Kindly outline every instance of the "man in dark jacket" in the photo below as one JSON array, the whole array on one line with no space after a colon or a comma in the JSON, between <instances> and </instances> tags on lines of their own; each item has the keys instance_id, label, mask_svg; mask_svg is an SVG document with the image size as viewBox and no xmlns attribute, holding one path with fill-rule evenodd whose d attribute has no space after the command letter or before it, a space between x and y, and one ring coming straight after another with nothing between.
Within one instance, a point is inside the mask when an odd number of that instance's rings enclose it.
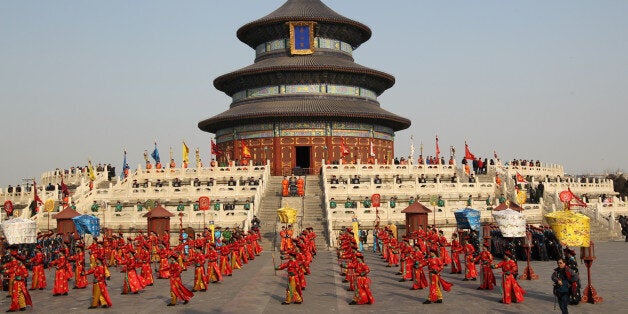
<instances>
[{"instance_id":1,"label":"man in dark jacket","mask_svg":"<svg viewBox=\"0 0 628 314\"><path fill-rule=\"evenodd\" d=\"M562 258L557 260L558 267L554 269L554 271L551 277L554 284L554 293L557 299L562 313L564 314L568 313L567 307L570 302L570 295L575 287L577 283L579 278L577 273L568 267Z\"/></svg>"}]
</instances>

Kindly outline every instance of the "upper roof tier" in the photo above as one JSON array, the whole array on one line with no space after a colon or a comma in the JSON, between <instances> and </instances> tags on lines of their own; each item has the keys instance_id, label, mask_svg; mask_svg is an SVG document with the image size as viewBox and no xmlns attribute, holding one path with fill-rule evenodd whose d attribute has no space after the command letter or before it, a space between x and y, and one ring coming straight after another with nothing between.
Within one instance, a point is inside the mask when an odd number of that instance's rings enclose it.
<instances>
[{"instance_id":1,"label":"upper roof tier","mask_svg":"<svg viewBox=\"0 0 628 314\"><path fill-rule=\"evenodd\" d=\"M328 7L319 0L289 0L276 10L269 14L257 20L248 23L241 27L237 32L237 37L253 49L262 43L277 39L289 37L289 29L286 25L286 22L293 21L312 21L317 22L317 36L341 40L352 45L355 49L368 40L372 34L370 28L363 24L345 17L337 13Z\"/></svg>"}]
</instances>

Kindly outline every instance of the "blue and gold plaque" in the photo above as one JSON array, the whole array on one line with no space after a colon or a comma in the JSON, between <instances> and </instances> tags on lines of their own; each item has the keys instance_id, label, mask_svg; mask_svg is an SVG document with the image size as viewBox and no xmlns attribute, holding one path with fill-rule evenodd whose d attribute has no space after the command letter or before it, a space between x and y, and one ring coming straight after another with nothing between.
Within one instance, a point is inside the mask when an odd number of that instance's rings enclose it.
<instances>
[{"instance_id":1,"label":"blue and gold plaque","mask_svg":"<svg viewBox=\"0 0 628 314\"><path fill-rule=\"evenodd\" d=\"M287 22L290 30L290 51L292 55L303 55L310 54L314 53L314 30L315 22Z\"/></svg>"}]
</instances>

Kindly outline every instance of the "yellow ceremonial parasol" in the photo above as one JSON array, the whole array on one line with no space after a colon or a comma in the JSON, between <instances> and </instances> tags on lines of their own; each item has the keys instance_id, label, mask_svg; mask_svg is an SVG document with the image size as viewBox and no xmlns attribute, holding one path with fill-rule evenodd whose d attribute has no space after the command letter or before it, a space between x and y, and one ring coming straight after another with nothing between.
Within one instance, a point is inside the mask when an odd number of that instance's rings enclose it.
<instances>
[{"instance_id":1,"label":"yellow ceremonial parasol","mask_svg":"<svg viewBox=\"0 0 628 314\"><path fill-rule=\"evenodd\" d=\"M559 211L551 213L545 215L546 220L555 234L557 239L564 245L571 246L588 247L590 242L590 218L582 214L573 212L569 210Z\"/></svg>"},{"instance_id":2,"label":"yellow ceremonial parasol","mask_svg":"<svg viewBox=\"0 0 628 314\"><path fill-rule=\"evenodd\" d=\"M284 207L277 210L277 213L279 218L282 223L287 223L292 224L296 222L297 210L288 205Z\"/></svg>"}]
</instances>

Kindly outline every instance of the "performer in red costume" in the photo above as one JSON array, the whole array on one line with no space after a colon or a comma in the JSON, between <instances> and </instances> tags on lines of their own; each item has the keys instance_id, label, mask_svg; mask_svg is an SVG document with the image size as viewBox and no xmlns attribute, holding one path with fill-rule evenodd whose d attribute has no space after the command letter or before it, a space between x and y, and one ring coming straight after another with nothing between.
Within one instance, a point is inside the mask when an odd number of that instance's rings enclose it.
<instances>
[{"instance_id":1,"label":"performer in red costume","mask_svg":"<svg viewBox=\"0 0 628 314\"><path fill-rule=\"evenodd\" d=\"M13 276L13 282L10 293L11 303L8 312L13 312L18 310L23 311L25 310L27 305L34 307L29 293L26 287L25 281L28 276L28 271L25 266L21 257L13 259L16 261L13 264L11 272Z\"/></svg>"},{"instance_id":2,"label":"performer in red costume","mask_svg":"<svg viewBox=\"0 0 628 314\"><path fill-rule=\"evenodd\" d=\"M30 259L30 263L32 267L33 274L31 282L31 286L30 290L34 290L36 289L43 290L46 286L46 278L44 270L44 255L41 251L41 247L38 245L35 250L35 255Z\"/></svg>"},{"instance_id":3,"label":"performer in red costume","mask_svg":"<svg viewBox=\"0 0 628 314\"><path fill-rule=\"evenodd\" d=\"M158 273L158 279L167 279L171 276L168 270L169 268L169 264L168 259L172 252L171 250L167 248L162 244L159 245L160 248L158 252L160 258L159 263L159 267L157 271Z\"/></svg>"},{"instance_id":4,"label":"performer in red costume","mask_svg":"<svg viewBox=\"0 0 628 314\"><path fill-rule=\"evenodd\" d=\"M54 284L52 292L53 292L53 296L68 295L69 290L68 283L68 279L72 277L72 273L69 269L69 265L64 252L60 250L58 259L51 262L51 265L56 267Z\"/></svg>"},{"instance_id":5,"label":"performer in red costume","mask_svg":"<svg viewBox=\"0 0 628 314\"><path fill-rule=\"evenodd\" d=\"M356 289L353 299L349 304L351 305L358 304L373 304L375 301L371 291L370 286L371 281L368 275L370 269L364 261L364 257L361 253L357 253L356 256L357 264L355 268L355 272L356 276L355 281L356 281L355 285Z\"/></svg>"},{"instance_id":6,"label":"performer in red costume","mask_svg":"<svg viewBox=\"0 0 628 314\"><path fill-rule=\"evenodd\" d=\"M413 261L412 270L412 276L413 286L409 289L414 290L423 289L429 286L423 269L425 262L424 254L419 248L413 252L412 257L412 263Z\"/></svg>"},{"instance_id":7,"label":"performer in red costume","mask_svg":"<svg viewBox=\"0 0 628 314\"><path fill-rule=\"evenodd\" d=\"M123 267L123 272L126 273L124 278L124 282L121 294L125 294L132 293L137 294L144 288L143 281L140 276L136 273L137 263L136 258L133 249L128 250L124 257L118 261Z\"/></svg>"},{"instance_id":8,"label":"performer in red costume","mask_svg":"<svg viewBox=\"0 0 628 314\"><path fill-rule=\"evenodd\" d=\"M93 309L98 307L107 308L112 306L112 302L109 295L106 282L106 274L103 259L96 258L96 266L85 273L85 275L89 274L93 274L92 301L91 305L88 309Z\"/></svg>"},{"instance_id":9,"label":"performer in red costume","mask_svg":"<svg viewBox=\"0 0 628 314\"><path fill-rule=\"evenodd\" d=\"M296 255L294 252L290 252L288 260L274 269L278 270L287 269L288 277L288 284L286 290L286 299L282 304L286 305L291 303L300 304L303 302L301 289L299 281L298 276L301 266L296 259Z\"/></svg>"},{"instance_id":10,"label":"performer in red costume","mask_svg":"<svg viewBox=\"0 0 628 314\"><path fill-rule=\"evenodd\" d=\"M84 267L85 259L85 255L82 248L80 246L76 248L76 254L69 257L69 261L70 260L75 262L75 268L74 272L75 282L73 289L83 289L88 286L88 282L87 278L84 274L85 265Z\"/></svg>"},{"instance_id":11,"label":"performer in red costume","mask_svg":"<svg viewBox=\"0 0 628 314\"><path fill-rule=\"evenodd\" d=\"M231 267L231 263L229 262L230 248L229 246L221 246L220 249L220 259L221 271L222 275L232 276L233 271Z\"/></svg>"},{"instance_id":12,"label":"performer in red costume","mask_svg":"<svg viewBox=\"0 0 628 314\"><path fill-rule=\"evenodd\" d=\"M191 292L200 291L207 291L207 278L205 270L205 256L198 247L195 252L194 257L192 261L195 265L194 280L194 285Z\"/></svg>"},{"instance_id":13,"label":"performer in red costume","mask_svg":"<svg viewBox=\"0 0 628 314\"><path fill-rule=\"evenodd\" d=\"M477 280L477 271L475 263L475 259L474 252L475 254L475 249L472 244L471 244L465 239L464 241L463 250L465 254L465 264L466 268L464 281L473 280Z\"/></svg>"},{"instance_id":14,"label":"performer in red costume","mask_svg":"<svg viewBox=\"0 0 628 314\"><path fill-rule=\"evenodd\" d=\"M458 236L457 232L452 234L451 249L451 256L452 260L451 267L451 273L454 274L461 274L462 269L460 259L460 253L463 252L463 247L458 240Z\"/></svg>"},{"instance_id":15,"label":"performer in red costume","mask_svg":"<svg viewBox=\"0 0 628 314\"><path fill-rule=\"evenodd\" d=\"M214 283L222 281L222 275L218 263L220 257L219 253L215 250L213 246L209 246L207 252L206 256L208 264L207 267L207 277L209 282Z\"/></svg>"},{"instance_id":16,"label":"performer in red costume","mask_svg":"<svg viewBox=\"0 0 628 314\"><path fill-rule=\"evenodd\" d=\"M187 304L191 298L195 295L184 286L181 279L181 275L182 269L177 261L177 257L178 256L174 255L171 257L171 261L169 265L170 279L170 288L171 300L168 306L175 306L179 299L183 300L183 304Z\"/></svg>"},{"instance_id":17,"label":"performer in red costume","mask_svg":"<svg viewBox=\"0 0 628 314\"><path fill-rule=\"evenodd\" d=\"M450 291L453 284L450 283L441 278L440 273L444 267L444 266L440 258L436 256L436 252L431 250L430 256L423 264L423 266L428 266L430 280L429 283L429 296L427 300L423 302L423 304L438 303L443 303L442 292L440 288L448 292Z\"/></svg>"},{"instance_id":18,"label":"performer in red costume","mask_svg":"<svg viewBox=\"0 0 628 314\"><path fill-rule=\"evenodd\" d=\"M493 256L488 249L487 245L484 245L479 255L476 259L476 263L480 263L482 270L482 284L476 289L483 290L492 290L496 284L495 276L494 276L492 268L493 260Z\"/></svg>"},{"instance_id":19,"label":"performer in red costume","mask_svg":"<svg viewBox=\"0 0 628 314\"><path fill-rule=\"evenodd\" d=\"M444 266L447 266L452 263L452 259L448 252L447 251L447 247L451 246L451 243L448 242L442 230L439 230L439 249L440 249L439 253L442 263L443 261Z\"/></svg>"},{"instance_id":20,"label":"performer in red costume","mask_svg":"<svg viewBox=\"0 0 628 314\"><path fill-rule=\"evenodd\" d=\"M519 303L524 301L524 297L525 291L522 287L521 288L516 280L515 275L518 271L517 263L511 259L511 252L507 251L504 254L504 260L501 262L493 266L493 268L502 268L502 300L499 301L505 304L509 304L512 302Z\"/></svg>"}]
</instances>

